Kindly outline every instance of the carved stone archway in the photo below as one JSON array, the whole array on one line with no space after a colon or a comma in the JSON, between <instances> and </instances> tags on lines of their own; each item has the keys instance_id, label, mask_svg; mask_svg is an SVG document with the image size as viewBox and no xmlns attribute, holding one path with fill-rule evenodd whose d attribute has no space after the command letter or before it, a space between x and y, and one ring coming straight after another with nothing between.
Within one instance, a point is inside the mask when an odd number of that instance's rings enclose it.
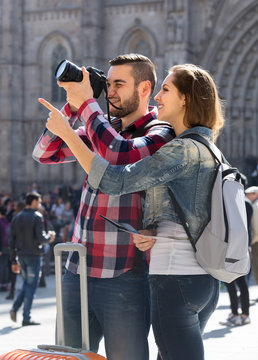
<instances>
[{"instance_id":1,"label":"carved stone archway","mask_svg":"<svg viewBox=\"0 0 258 360\"><path fill-rule=\"evenodd\" d=\"M158 52L158 48L156 39L154 35L150 31L150 30L141 25L141 21L138 19L135 20L135 25L126 32L122 38L118 47L119 49L119 53L133 53L137 52L142 54L148 57L153 60Z\"/></svg>"},{"instance_id":2,"label":"carved stone archway","mask_svg":"<svg viewBox=\"0 0 258 360\"><path fill-rule=\"evenodd\" d=\"M217 40L211 51L207 49L210 53L206 66L211 72L215 79L219 89L220 95L225 101L226 113L226 124L222 134L217 142L231 162L244 169L246 158L258 156L258 108L257 104L258 96L258 34L258 6L257 2L252 2L249 6L241 10L238 15L234 17L223 33Z\"/></svg>"}]
</instances>

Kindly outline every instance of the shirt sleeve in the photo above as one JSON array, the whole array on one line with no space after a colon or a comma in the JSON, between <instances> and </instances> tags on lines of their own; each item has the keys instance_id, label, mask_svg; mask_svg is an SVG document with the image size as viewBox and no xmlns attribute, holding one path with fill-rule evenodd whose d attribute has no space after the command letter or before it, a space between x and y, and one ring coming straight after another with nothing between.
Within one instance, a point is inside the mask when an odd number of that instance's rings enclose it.
<instances>
[{"instance_id":1,"label":"shirt sleeve","mask_svg":"<svg viewBox=\"0 0 258 360\"><path fill-rule=\"evenodd\" d=\"M145 136L139 137L132 139L126 139L118 133L116 131L105 118L103 113L95 99L90 99L84 103L78 111L81 121L85 121L87 135L96 153L105 159L111 164L115 165L130 164L134 163L145 157L153 154L162 146L174 137L174 131L168 126L160 125L162 126L153 126Z\"/></svg>"},{"instance_id":2,"label":"shirt sleeve","mask_svg":"<svg viewBox=\"0 0 258 360\"><path fill-rule=\"evenodd\" d=\"M32 155L33 159L41 163L49 164L58 163L64 163L76 161L75 157L65 142L59 137L50 132L46 127L41 135L34 148ZM72 115L68 104L66 104L61 110L69 122L72 128L78 118L77 113ZM75 131L89 148L91 148L91 145L86 134L85 127L86 126L82 126L75 130Z\"/></svg>"}]
</instances>

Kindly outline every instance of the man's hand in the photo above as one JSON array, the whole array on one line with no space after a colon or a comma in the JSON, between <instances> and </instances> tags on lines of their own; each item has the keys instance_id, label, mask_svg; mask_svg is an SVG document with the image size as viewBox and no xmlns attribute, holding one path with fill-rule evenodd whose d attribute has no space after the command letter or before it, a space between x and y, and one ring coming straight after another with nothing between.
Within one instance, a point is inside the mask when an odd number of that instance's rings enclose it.
<instances>
[{"instance_id":1,"label":"man's hand","mask_svg":"<svg viewBox=\"0 0 258 360\"><path fill-rule=\"evenodd\" d=\"M53 133L61 138L67 145L70 149L73 154L79 162L84 170L89 174L95 155L88 148L86 145L76 132L71 128L69 123L65 117L63 116L61 112L48 102L40 97L39 102L42 104L48 109L50 110L49 117L47 121L46 127Z\"/></svg>"},{"instance_id":2,"label":"man's hand","mask_svg":"<svg viewBox=\"0 0 258 360\"><path fill-rule=\"evenodd\" d=\"M67 120L61 112L47 101L45 99L39 98L38 101L49 110L51 111L47 120L46 126L48 130L49 130L54 134L64 139L64 138L67 133L71 128L68 121Z\"/></svg>"},{"instance_id":3,"label":"man's hand","mask_svg":"<svg viewBox=\"0 0 258 360\"><path fill-rule=\"evenodd\" d=\"M85 67L82 67L83 79L81 82L63 82L59 81L57 82L58 86L62 87L66 90L67 95L66 99L69 104L71 111L72 112L73 112L80 108L83 103L87 100L93 98L93 91L90 83L89 74Z\"/></svg>"},{"instance_id":4,"label":"man's hand","mask_svg":"<svg viewBox=\"0 0 258 360\"><path fill-rule=\"evenodd\" d=\"M18 263L13 263L11 266L11 271L15 274L20 274L20 264Z\"/></svg>"},{"instance_id":5,"label":"man's hand","mask_svg":"<svg viewBox=\"0 0 258 360\"><path fill-rule=\"evenodd\" d=\"M50 236L49 243L53 243L55 239L56 234L55 231L50 231L52 230L48 231L48 235Z\"/></svg>"}]
</instances>

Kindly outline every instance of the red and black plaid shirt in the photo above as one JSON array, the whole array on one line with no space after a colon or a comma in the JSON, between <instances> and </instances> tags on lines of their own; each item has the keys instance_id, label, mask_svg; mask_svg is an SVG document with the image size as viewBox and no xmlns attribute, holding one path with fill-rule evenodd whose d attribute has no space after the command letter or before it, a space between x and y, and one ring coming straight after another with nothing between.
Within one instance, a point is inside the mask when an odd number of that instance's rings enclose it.
<instances>
[{"instance_id":1,"label":"red and black plaid shirt","mask_svg":"<svg viewBox=\"0 0 258 360\"><path fill-rule=\"evenodd\" d=\"M87 182L87 176L82 191L80 206L77 215L72 242L81 243L87 247L87 264L89 276L101 278L113 278L133 268L135 249L132 239L128 233L120 232L98 215L102 214L116 221L129 223L137 229L141 229L141 192L117 196L109 196L98 190L91 189ZM156 118L156 109L152 108L148 114L135 121L123 130L119 130L120 121L118 119L112 127L105 118L98 104L93 98L83 104L76 115L72 115L67 104L62 111L66 116L72 126L77 118L87 125L79 127L76 132L87 145L90 141L92 150L107 160L111 165L117 165L133 163L156 152L160 147L173 138L174 134L172 129L163 125L151 127L145 137L133 138L133 134L143 124ZM77 160L65 143L46 129L35 146L33 157L39 162L48 164L73 161ZM66 265L67 269L74 273L79 273L78 253L70 253Z\"/></svg>"}]
</instances>

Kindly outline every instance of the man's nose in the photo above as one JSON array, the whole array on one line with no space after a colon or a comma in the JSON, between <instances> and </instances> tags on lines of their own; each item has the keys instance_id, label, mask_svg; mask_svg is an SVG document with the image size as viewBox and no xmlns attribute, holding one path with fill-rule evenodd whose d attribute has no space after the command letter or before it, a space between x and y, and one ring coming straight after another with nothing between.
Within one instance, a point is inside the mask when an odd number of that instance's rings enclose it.
<instances>
[{"instance_id":1,"label":"man's nose","mask_svg":"<svg viewBox=\"0 0 258 360\"><path fill-rule=\"evenodd\" d=\"M111 86L109 86L108 91L108 97L114 97L116 94L115 88Z\"/></svg>"}]
</instances>

